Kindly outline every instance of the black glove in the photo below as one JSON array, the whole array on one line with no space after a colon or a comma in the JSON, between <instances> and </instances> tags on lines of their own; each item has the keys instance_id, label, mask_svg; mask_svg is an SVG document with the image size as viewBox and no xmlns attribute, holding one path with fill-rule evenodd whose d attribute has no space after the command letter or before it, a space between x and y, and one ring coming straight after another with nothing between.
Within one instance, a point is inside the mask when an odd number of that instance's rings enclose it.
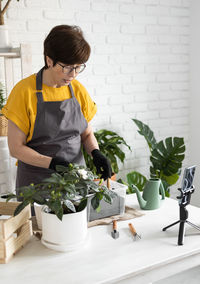
<instances>
[{"instance_id":1,"label":"black glove","mask_svg":"<svg viewBox=\"0 0 200 284\"><path fill-rule=\"evenodd\" d=\"M94 164L97 170L97 174L101 174L101 178L103 178L105 180L111 177L112 171L110 161L99 151L101 150L96 149L91 152L93 159Z\"/></svg>"},{"instance_id":2,"label":"black glove","mask_svg":"<svg viewBox=\"0 0 200 284\"><path fill-rule=\"evenodd\" d=\"M57 157L54 158L53 157L50 163L49 168L50 169L51 169L55 171L56 171L56 167L57 165L61 165L67 167L68 167L69 163L69 162L61 158Z\"/></svg>"}]
</instances>

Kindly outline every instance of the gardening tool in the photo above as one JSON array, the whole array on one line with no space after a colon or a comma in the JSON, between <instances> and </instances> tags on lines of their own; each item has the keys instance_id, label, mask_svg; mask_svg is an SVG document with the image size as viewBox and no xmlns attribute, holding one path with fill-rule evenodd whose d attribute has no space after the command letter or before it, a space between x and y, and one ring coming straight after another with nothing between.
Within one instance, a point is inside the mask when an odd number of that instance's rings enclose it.
<instances>
[{"instance_id":1,"label":"gardening tool","mask_svg":"<svg viewBox=\"0 0 200 284\"><path fill-rule=\"evenodd\" d=\"M108 177L107 182L107 188L110 189L110 179Z\"/></svg>"},{"instance_id":2,"label":"gardening tool","mask_svg":"<svg viewBox=\"0 0 200 284\"><path fill-rule=\"evenodd\" d=\"M140 238L141 240L141 237L136 231L133 225L132 224L132 223L127 224L129 225L129 228L132 234L133 234L134 240L135 241L139 240Z\"/></svg>"},{"instance_id":3,"label":"gardening tool","mask_svg":"<svg viewBox=\"0 0 200 284\"><path fill-rule=\"evenodd\" d=\"M133 188L136 192L137 198L141 209L146 210L153 210L159 208L161 204L162 200L166 199L165 198L165 191L162 183L160 179L156 178L152 179L149 179L146 183L143 190L143 194L141 197L141 193L138 188L134 185L132 185ZM159 194L161 191L161 197L160 194Z\"/></svg>"},{"instance_id":4,"label":"gardening tool","mask_svg":"<svg viewBox=\"0 0 200 284\"><path fill-rule=\"evenodd\" d=\"M119 232L117 230L117 221L115 220L113 220L113 231L111 232L111 236L115 239L117 239L119 236Z\"/></svg>"}]
</instances>

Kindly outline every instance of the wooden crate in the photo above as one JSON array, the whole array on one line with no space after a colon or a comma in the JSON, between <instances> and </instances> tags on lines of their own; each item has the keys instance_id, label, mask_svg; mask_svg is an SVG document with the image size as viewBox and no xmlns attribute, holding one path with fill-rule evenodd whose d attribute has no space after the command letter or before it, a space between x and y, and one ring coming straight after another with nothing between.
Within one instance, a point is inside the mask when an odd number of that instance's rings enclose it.
<instances>
[{"instance_id":1,"label":"wooden crate","mask_svg":"<svg viewBox=\"0 0 200 284\"><path fill-rule=\"evenodd\" d=\"M30 219L31 215L30 205L26 206L17 216L13 216L15 209L19 204L19 202L0 202L0 215L0 263L7 263L13 256L17 251L25 245L32 235L32 223ZM6 216L11 216L7 219L3 218Z\"/></svg>"}]
</instances>

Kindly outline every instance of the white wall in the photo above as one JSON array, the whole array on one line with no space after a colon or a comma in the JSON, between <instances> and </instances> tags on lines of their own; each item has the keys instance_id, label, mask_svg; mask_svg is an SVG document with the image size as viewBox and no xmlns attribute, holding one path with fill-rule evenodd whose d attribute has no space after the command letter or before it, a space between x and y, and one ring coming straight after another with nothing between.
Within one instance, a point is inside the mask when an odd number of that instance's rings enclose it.
<instances>
[{"instance_id":1,"label":"white wall","mask_svg":"<svg viewBox=\"0 0 200 284\"><path fill-rule=\"evenodd\" d=\"M200 23L200 0L192 0L191 13L191 85L190 108L190 114L191 112L190 121L190 163L197 165L196 173L195 178L195 183L196 191L192 200L192 203L197 206L200 206L200 131L199 127L200 117L200 29L199 31Z\"/></svg>"},{"instance_id":2,"label":"white wall","mask_svg":"<svg viewBox=\"0 0 200 284\"><path fill-rule=\"evenodd\" d=\"M95 129L105 128L114 130L123 136L132 149L131 153L125 149L127 154L125 164L121 166L120 177L124 177L126 173L134 169L138 170L145 174L149 173L149 153L144 139L137 134L136 128L130 118L137 118L148 124L154 130L156 138L160 140L167 136L183 136L188 145L189 119L189 108L188 104L189 94L189 70L190 0L33 0L20 0L20 2L12 1L7 14L6 22L9 28L13 45L17 46L21 43L32 43L33 72L37 72L43 65L43 49L42 44L45 37L51 28L58 24L73 24L81 26L92 47L92 55L83 74L79 77L97 104L98 112L93 123Z\"/></svg>"}]
</instances>

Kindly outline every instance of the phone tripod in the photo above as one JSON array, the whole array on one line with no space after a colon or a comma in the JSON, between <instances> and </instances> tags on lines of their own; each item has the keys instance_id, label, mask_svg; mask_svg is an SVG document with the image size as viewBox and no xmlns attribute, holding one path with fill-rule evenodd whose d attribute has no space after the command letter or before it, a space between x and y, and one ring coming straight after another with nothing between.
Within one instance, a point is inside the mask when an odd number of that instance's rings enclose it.
<instances>
[{"instance_id":1,"label":"phone tripod","mask_svg":"<svg viewBox=\"0 0 200 284\"><path fill-rule=\"evenodd\" d=\"M163 228L162 230L165 231L169 228L179 223L180 223L179 228L178 241L178 245L183 245L183 241L185 230L185 223L186 223L191 226L200 231L200 227L194 224L187 220L188 218L188 212L186 208L186 206L190 203L191 195L194 191L194 186L193 186L185 191L184 191L180 188L177 190L181 191L181 196L177 196L177 199L181 199L179 203L179 213L180 219L177 221Z\"/></svg>"}]
</instances>

